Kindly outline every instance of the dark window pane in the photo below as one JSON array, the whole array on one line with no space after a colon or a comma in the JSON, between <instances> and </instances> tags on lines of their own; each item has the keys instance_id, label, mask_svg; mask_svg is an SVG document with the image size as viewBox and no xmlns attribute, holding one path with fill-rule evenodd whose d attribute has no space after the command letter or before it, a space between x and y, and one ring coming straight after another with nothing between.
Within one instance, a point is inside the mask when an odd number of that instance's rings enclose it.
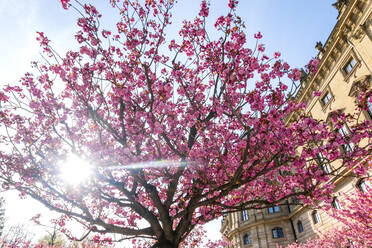
<instances>
[{"instance_id":1,"label":"dark window pane","mask_svg":"<svg viewBox=\"0 0 372 248\"><path fill-rule=\"evenodd\" d=\"M277 206L273 206L275 207L270 207L269 206L268 211L270 214L273 213L279 212L279 207Z\"/></svg>"},{"instance_id":2,"label":"dark window pane","mask_svg":"<svg viewBox=\"0 0 372 248\"><path fill-rule=\"evenodd\" d=\"M326 105L331 99L332 98L330 93L328 91L322 98L321 100L323 105Z\"/></svg>"},{"instance_id":3,"label":"dark window pane","mask_svg":"<svg viewBox=\"0 0 372 248\"><path fill-rule=\"evenodd\" d=\"M242 216L242 220L244 221L248 220L248 214L247 210L244 210L241 212Z\"/></svg>"},{"instance_id":4,"label":"dark window pane","mask_svg":"<svg viewBox=\"0 0 372 248\"><path fill-rule=\"evenodd\" d=\"M317 156L318 162L320 165L324 173L328 174L332 171L330 166L326 159L322 153L319 153L315 156Z\"/></svg>"},{"instance_id":5,"label":"dark window pane","mask_svg":"<svg viewBox=\"0 0 372 248\"><path fill-rule=\"evenodd\" d=\"M367 110L370 117L372 118L372 94L367 100Z\"/></svg>"},{"instance_id":6,"label":"dark window pane","mask_svg":"<svg viewBox=\"0 0 372 248\"><path fill-rule=\"evenodd\" d=\"M348 63L345 65L344 70L346 74L349 74L352 70L356 64L356 62L353 58L351 59L350 59Z\"/></svg>"},{"instance_id":7,"label":"dark window pane","mask_svg":"<svg viewBox=\"0 0 372 248\"><path fill-rule=\"evenodd\" d=\"M364 179L363 179L359 181L358 186L358 187L362 192L366 193L370 187L369 183Z\"/></svg>"},{"instance_id":8,"label":"dark window pane","mask_svg":"<svg viewBox=\"0 0 372 248\"><path fill-rule=\"evenodd\" d=\"M283 238L284 236L283 229L279 227L277 227L273 229L272 230L273 237L274 239L279 238Z\"/></svg>"},{"instance_id":9,"label":"dark window pane","mask_svg":"<svg viewBox=\"0 0 372 248\"><path fill-rule=\"evenodd\" d=\"M246 234L245 234L243 238L243 241L245 245L252 243L251 242L250 235Z\"/></svg>"},{"instance_id":10,"label":"dark window pane","mask_svg":"<svg viewBox=\"0 0 372 248\"><path fill-rule=\"evenodd\" d=\"M297 224L298 229L299 233L303 232L304 231L303 226L301 221L298 221Z\"/></svg>"},{"instance_id":11,"label":"dark window pane","mask_svg":"<svg viewBox=\"0 0 372 248\"><path fill-rule=\"evenodd\" d=\"M314 211L312 214L313 220L315 225L316 224L320 222L320 217L317 211Z\"/></svg>"},{"instance_id":12,"label":"dark window pane","mask_svg":"<svg viewBox=\"0 0 372 248\"><path fill-rule=\"evenodd\" d=\"M350 132L347 126L344 124L338 131L338 132L343 138L347 138L347 137L350 133ZM354 144L350 142L350 143L343 144L342 146L343 150L347 153L352 151L354 147Z\"/></svg>"},{"instance_id":13,"label":"dark window pane","mask_svg":"<svg viewBox=\"0 0 372 248\"><path fill-rule=\"evenodd\" d=\"M332 202L333 209L334 208L338 210L342 209L341 208L341 206L337 199L335 198Z\"/></svg>"}]
</instances>

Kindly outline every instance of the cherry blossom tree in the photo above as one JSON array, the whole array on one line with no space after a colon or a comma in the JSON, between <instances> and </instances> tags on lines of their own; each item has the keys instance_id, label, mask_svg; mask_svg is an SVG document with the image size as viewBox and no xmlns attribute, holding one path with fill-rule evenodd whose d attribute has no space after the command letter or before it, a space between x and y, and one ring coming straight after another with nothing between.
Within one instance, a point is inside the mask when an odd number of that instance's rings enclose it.
<instances>
[{"instance_id":1,"label":"cherry blossom tree","mask_svg":"<svg viewBox=\"0 0 372 248\"><path fill-rule=\"evenodd\" d=\"M328 128L326 123L304 115L305 104L292 101L300 84L299 80L303 74L299 69L293 69L281 59L278 52L271 56L265 54L265 47L259 42L262 36L259 32L252 37L257 40L255 48L247 48L248 37L244 31L244 23L236 13L237 0L227 1L227 13L216 20L211 30L206 29L210 5L203 0L194 20L184 21L178 37L166 37L167 29L171 24L174 0L110 0L112 10L120 17L114 30L104 29L100 21L102 16L93 5L61 0L63 8L74 10L82 16L76 22L80 28L75 37L80 47L77 51L69 51L64 55L57 53L44 33L38 32L38 39L44 52L45 62L34 63L36 74L27 73L20 81L20 85L8 85L0 93L1 152L0 157L2 188L13 188L39 201L52 210L61 214L55 222L63 232L75 239L80 239L68 231L68 221L78 221L90 233L96 233L93 240L112 242L110 234L121 235L122 239L147 239L149 247L187 247L189 234L198 226L229 212L278 205L294 195L305 204L326 199L332 190L332 184L324 184L330 177L320 169L322 164L338 160L342 166L351 169L358 175L366 174L369 165L360 159L371 155L371 124L341 113L334 116L335 127L348 122L350 135L342 136ZM79 176L90 175L78 184L72 184L61 177L62 166L72 156L80 158L92 166L82 171L83 162L72 165ZM306 68L308 74L316 73L317 60L312 60ZM287 117L295 111L302 116L289 122ZM340 147L351 143L354 148L342 153ZM320 162L317 156L320 152L323 156Z\"/></svg>"}]
</instances>

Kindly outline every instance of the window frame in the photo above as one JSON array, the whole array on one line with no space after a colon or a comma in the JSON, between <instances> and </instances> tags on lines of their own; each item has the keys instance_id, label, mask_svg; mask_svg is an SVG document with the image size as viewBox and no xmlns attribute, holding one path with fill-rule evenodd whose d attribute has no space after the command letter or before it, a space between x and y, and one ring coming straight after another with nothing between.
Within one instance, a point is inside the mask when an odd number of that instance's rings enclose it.
<instances>
[{"instance_id":1,"label":"window frame","mask_svg":"<svg viewBox=\"0 0 372 248\"><path fill-rule=\"evenodd\" d=\"M248 245L252 243L251 240L251 238L249 234L247 233L246 232L243 236L243 243L244 245Z\"/></svg>"},{"instance_id":2,"label":"window frame","mask_svg":"<svg viewBox=\"0 0 372 248\"><path fill-rule=\"evenodd\" d=\"M340 67L340 70L343 76L344 76L344 79L346 82L355 71L358 66L359 66L360 62L357 58L357 57L352 50L350 53L344 60ZM355 62L350 71L346 71L345 68L347 68L351 61L353 61Z\"/></svg>"},{"instance_id":3,"label":"window frame","mask_svg":"<svg viewBox=\"0 0 372 248\"><path fill-rule=\"evenodd\" d=\"M268 213L271 214L277 213L281 211L280 210L279 206L271 206L273 207L268 207Z\"/></svg>"},{"instance_id":4,"label":"window frame","mask_svg":"<svg viewBox=\"0 0 372 248\"><path fill-rule=\"evenodd\" d=\"M284 233L283 228L279 227L274 227L272 230L272 235L273 239L285 238L284 237Z\"/></svg>"},{"instance_id":5,"label":"window frame","mask_svg":"<svg viewBox=\"0 0 372 248\"><path fill-rule=\"evenodd\" d=\"M372 119L372 94L371 94L367 96L366 99L367 110L366 110L368 115L370 119ZM371 100L369 100L370 98Z\"/></svg>"},{"instance_id":6,"label":"window frame","mask_svg":"<svg viewBox=\"0 0 372 248\"><path fill-rule=\"evenodd\" d=\"M301 220L298 220L297 223L297 229L299 233L302 233L304 230L304 228Z\"/></svg>"},{"instance_id":7,"label":"window frame","mask_svg":"<svg viewBox=\"0 0 372 248\"><path fill-rule=\"evenodd\" d=\"M242 210L241 213L241 217L242 221L247 221L249 219L248 216L248 212L245 208L245 210Z\"/></svg>"},{"instance_id":8,"label":"window frame","mask_svg":"<svg viewBox=\"0 0 372 248\"><path fill-rule=\"evenodd\" d=\"M341 128L340 128L336 130L342 137L343 138L347 140L349 135L351 133L349 128L346 123L344 123ZM355 144L351 142L349 142L349 143L341 145L343 152L347 153L352 152L355 146Z\"/></svg>"},{"instance_id":9,"label":"window frame","mask_svg":"<svg viewBox=\"0 0 372 248\"><path fill-rule=\"evenodd\" d=\"M334 95L329 85L323 90L323 91L321 95L318 100L322 108L323 113L325 110L331 103L334 99ZM324 104L323 100L328 94L329 96L329 98L326 104L325 102Z\"/></svg>"},{"instance_id":10,"label":"window frame","mask_svg":"<svg viewBox=\"0 0 372 248\"><path fill-rule=\"evenodd\" d=\"M359 180L357 184L358 189L362 192L365 193L367 193L371 187L367 181L366 182L365 178L363 178Z\"/></svg>"},{"instance_id":11,"label":"window frame","mask_svg":"<svg viewBox=\"0 0 372 248\"><path fill-rule=\"evenodd\" d=\"M325 91L327 92L320 98L322 99L320 99L323 106L326 106L332 99L333 98L331 93L329 91ZM326 98L326 103L325 101Z\"/></svg>"},{"instance_id":12,"label":"window frame","mask_svg":"<svg viewBox=\"0 0 372 248\"><path fill-rule=\"evenodd\" d=\"M314 210L312 213L312 217L314 225L315 225L321 222L321 219L319 214L317 210Z\"/></svg>"},{"instance_id":13,"label":"window frame","mask_svg":"<svg viewBox=\"0 0 372 248\"><path fill-rule=\"evenodd\" d=\"M330 164L321 152L317 153L316 156L318 161L318 165L319 164L322 170L325 174L330 174L332 172L332 168Z\"/></svg>"},{"instance_id":14,"label":"window frame","mask_svg":"<svg viewBox=\"0 0 372 248\"><path fill-rule=\"evenodd\" d=\"M352 55L342 67L342 69L346 75L348 75L354 71L352 70L356 67L357 63L356 59L355 59ZM353 62L355 63L352 63Z\"/></svg>"},{"instance_id":15,"label":"window frame","mask_svg":"<svg viewBox=\"0 0 372 248\"><path fill-rule=\"evenodd\" d=\"M336 209L337 210L341 210L342 208L341 204L340 203L337 198L338 197L334 197L332 203L331 202L332 207Z\"/></svg>"}]
</instances>

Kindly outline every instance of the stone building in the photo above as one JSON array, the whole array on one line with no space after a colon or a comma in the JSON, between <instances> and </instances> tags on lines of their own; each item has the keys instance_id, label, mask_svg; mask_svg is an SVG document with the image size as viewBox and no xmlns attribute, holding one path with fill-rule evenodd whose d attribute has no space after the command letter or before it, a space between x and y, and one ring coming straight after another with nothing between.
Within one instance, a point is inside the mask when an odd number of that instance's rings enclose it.
<instances>
[{"instance_id":1,"label":"stone building","mask_svg":"<svg viewBox=\"0 0 372 248\"><path fill-rule=\"evenodd\" d=\"M306 112L317 119L326 120L333 111L343 111L347 113L353 113L356 107L355 101L360 90L371 90L372 82L372 0L339 0L332 5L339 11L338 19L336 24L324 45L319 42L315 45L318 51L319 65L317 73L308 77L303 81L295 99L299 101L307 101L307 106ZM323 212L306 206L291 206L282 205L260 210L247 210L230 214L224 217L221 229L222 234L232 241L234 248L257 247L274 247L278 244L284 246L297 240L301 242L316 237L318 232L324 232L340 224ZM333 178L335 185L333 206L340 209L341 193L357 190L366 190L365 183L362 178L348 177ZM359 118L372 120L372 106L369 102L368 111L364 112ZM329 173L333 169L338 167L333 163L323 167L325 173ZM313 91L322 91L321 97L313 97ZM347 134L347 127L338 130ZM297 118L295 113L288 120ZM351 172L344 170L344 175ZM352 148L345 146L346 150Z\"/></svg>"}]
</instances>

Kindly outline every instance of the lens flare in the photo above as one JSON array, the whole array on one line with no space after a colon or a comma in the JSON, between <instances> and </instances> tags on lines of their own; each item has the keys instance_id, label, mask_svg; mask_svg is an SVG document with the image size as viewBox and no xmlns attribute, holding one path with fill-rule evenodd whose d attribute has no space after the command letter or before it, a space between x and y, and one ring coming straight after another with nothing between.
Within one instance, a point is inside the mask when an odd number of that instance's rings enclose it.
<instances>
[{"instance_id":1,"label":"lens flare","mask_svg":"<svg viewBox=\"0 0 372 248\"><path fill-rule=\"evenodd\" d=\"M74 154L70 154L65 161L61 164L60 171L60 175L63 181L67 183L68 184L75 186L86 181L91 177L92 173L92 167L89 163L78 156Z\"/></svg>"},{"instance_id":2,"label":"lens flare","mask_svg":"<svg viewBox=\"0 0 372 248\"><path fill-rule=\"evenodd\" d=\"M137 169L156 168L175 167L182 167L189 166L194 164L196 163L190 162L185 162L170 160L160 160L156 161L151 161L136 163L120 166L110 166L105 169L111 170L120 169L128 169L133 170Z\"/></svg>"}]
</instances>

